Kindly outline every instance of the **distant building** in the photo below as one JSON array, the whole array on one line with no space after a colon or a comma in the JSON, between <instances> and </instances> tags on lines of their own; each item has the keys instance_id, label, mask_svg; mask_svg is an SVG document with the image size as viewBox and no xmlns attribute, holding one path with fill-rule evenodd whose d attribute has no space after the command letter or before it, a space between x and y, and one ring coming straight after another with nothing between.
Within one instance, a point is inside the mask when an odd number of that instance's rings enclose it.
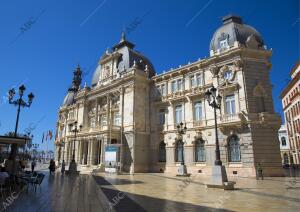
<instances>
[{"instance_id":1,"label":"distant building","mask_svg":"<svg viewBox=\"0 0 300 212\"><path fill-rule=\"evenodd\" d=\"M113 46L111 51L107 50L101 57L92 79L90 86L80 87L81 81L81 70L79 66L74 72L73 84L70 88L58 112L56 147L56 160L70 162L74 153L76 161L80 167L86 167L91 170L113 165L106 162L113 158L122 171L131 173L142 172L166 172L176 174L182 160L186 163L188 173L199 175L211 175L215 159L215 131L214 112L205 99L205 92L213 86L217 88L219 93L222 97L221 109L217 111L218 132L220 145L221 159L229 176L239 176L252 177L256 176L256 166L259 162L264 167L264 176L282 176L283 172L278 141L278 130L281 124L280 116L274 110L270 75L272 51L266 48L262 36L254 28L243 23L240 17L230 15L223 18L223 24L216 31L212 37L210 44L210 57L183 65L157 75L154 68L149 59L134 49L135 45L127 40L124 34L119 43ZM187 133L180 138L177 133L177 126L182 122L187 128ZM83 126L75 138L71 130L75 124Z\"/></svg>"},{"instance_id":2,"label":"distant building","mask_svg":"<svg viewBox=\"0 0 300 212\"><path fill-rule=\"evenodd\" d=\"M288 137L287 130L285 125L281 125L280 130L279 128L278 135L280 144L280 148L282 163L283 165L290 164L290 162L292 155L290 153L290 147Z\"/></svg>"},{"instance_id":3,"label":"distant building","mask_svg":"<svg viewBox=\"0 0 300 212\"><path fill-rule=\"evenodd\" d=\"M290 146L292 157L292 161L289 162L299 165L300 163L300 60L293 68L290 73L291 79L292 79L286 87L281 94L282 101L285 120L288 136L290 142Z\"/></svg>"}]
</instances>

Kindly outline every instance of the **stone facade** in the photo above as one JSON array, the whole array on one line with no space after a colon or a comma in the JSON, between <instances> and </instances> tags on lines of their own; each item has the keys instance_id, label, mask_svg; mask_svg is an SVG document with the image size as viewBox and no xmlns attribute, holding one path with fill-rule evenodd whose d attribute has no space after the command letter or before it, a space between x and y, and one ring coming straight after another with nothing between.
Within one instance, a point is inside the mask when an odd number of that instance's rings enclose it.
<instances>
[{"instance_id":1,"label":"stone facade","mask_svg":"<svg viewBox=\"0 0 300 212\"><path fill-rule=\"evenodd\" d=\"M210 57L187 64L160 74L156 75L153 67L149 60L132 49L134 45L122 37L120 43L113 47L113 52L107 51L101 58L93 79L92 86L79 89L74 93L69 92L58 114L57 135L56 141L57 147L56 157L59 162L64 158L67 162L71 160L72 150L75 146L76 161L80 164L94 168L104 166L104 150L106 146L116 146L120 147L118 158L121 171L133 173L138 172L166 172L177 173L181 160L184 159L188 173L210 175L215 158L215 126L214 111L204 99L206 90L214 86L222 97L221 109L217 111L218 135L221 153L221 159L227 170L228 175L247 177L256 177L256 164L261 163L265 176L279 176L283 175L278 140L278 130L281 123L280 116L274 112L272 94L272 88L269 76L271 51L262 46L262 41L254 29L244 25L239 17L225 17L222 27L215 33L210 50ZM232 24L238 25L241 35L248 35L247 38L235 36L236 41L231 39L231 32L224 36ZM68 131L69 124L76 121L82 126L75 140L74 135ZM187 129L183 137L178 137L177 126L181 122ZM230 42L226 42L215 36L227 37ZM220 40L220 47L216 46L216 40ZM184 142L181 147L179 141ZM180 149L183 148L183 157Z\"/></svg>"},{"instance_id":2,"label":"stone facade","mask_svg":"<svg viewBox=\"0 0 300 212\"><path fill-rule=\"evenodd\" d=\"M288 138L287 130L285 125L281 125L281 126L278 132L278 137L280 145L281 157L282 163L284 166L292 164L291 163L291 161L292 155L290 151L290 146Z\"/></svg>"},{"instance_id":3,"label":"stone facade","mask_svg":"<svg viewBox=\"0 0 300 212\"><path fill-rule=\"evenodd\" d=\"M282 102L287 132L290 145L291 152L290 163L295 164L299 166L300 162L300 62L298 62L293 68L290 74L292 79L287 86L283 91L281 95Z\"/></svg>"}]
</instances>

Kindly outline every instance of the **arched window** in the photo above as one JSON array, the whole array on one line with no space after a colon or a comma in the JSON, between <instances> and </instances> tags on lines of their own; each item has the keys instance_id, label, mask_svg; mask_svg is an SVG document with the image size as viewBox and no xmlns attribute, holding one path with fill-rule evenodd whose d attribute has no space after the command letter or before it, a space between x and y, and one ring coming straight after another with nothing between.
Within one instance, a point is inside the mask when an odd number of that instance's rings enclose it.
<instances>
[{"instance_id":1,"label":"arched window","mask_svg":"<svg viewBox=\"0 0 300 212\"><path fill-rule=\"evenodd\" d=\"M239 138L235 135L233 135L228 138L228 150L229 162L237 162L241 161L240 147L238 139Z\"/></svg>"},{"instance_id":2,"label":"arched window","mask_svg":"<svg viewBox=\"0 0 300 212\"><path fill-rule=\"evenodd\" d=\"M286 138L285 137L281 137L281 142L282 146L286 146Z\"/></svg>"},{"instance_id":3,"label":"arched window","mask_svg":"<svg viewBox=\"0 0 300 212\"><path fill-rule=\"evenodd\" d=\"M159 147L159 162L166 162L166 145L163 140L162 142L161 140Z\"/></svg>"},{"instance_id":4,"label":"arched window","mask_svg":"<svg viewBox=\"0 0 300 212\"><path fill-rule=\"evenodd\" d=\"M176 143L175 152L176 157L175 158L176 160L174 161L178 162L182 162L183 160L183 144L182 140L178 140Z\"/></svg>"},{"instance_id":5,"label":"arched window","mask_svg":"<svg viewBox=\"0 0 300 212\"><path fill-rule=\"evenodd\" d=\"M202 139L197 139L195 145L195 161L198 162L204 162L206 159L205 153L204 140Z\"/></svg>"},{"instance_id":6,"label":"arched window","mask_svg":"<svg viewBox=\"0 0 300 212\"><path fill-rule=\"evenodd\" d=\"M289 164L289 159L287 153L284 153L283 157L284 163L285 164Z\"/></svg>"}]
</instances>

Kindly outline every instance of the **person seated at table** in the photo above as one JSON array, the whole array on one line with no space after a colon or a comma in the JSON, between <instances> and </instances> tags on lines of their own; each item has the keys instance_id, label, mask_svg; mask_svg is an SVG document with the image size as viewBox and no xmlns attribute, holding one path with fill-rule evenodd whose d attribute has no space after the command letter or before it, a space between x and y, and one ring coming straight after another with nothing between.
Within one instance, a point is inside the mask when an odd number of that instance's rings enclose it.
<instances>
[{"instance_id":1,"label":"person seated at table","mask_svg":"<svg viewBox=\"0 0 300 212\"><path fill-rule=\"evenodd\" d=\"M50 160L49 170L51 175L55 173L55 163L53 159Z\"/></svg>"},{"instance_id":2,"label":"person seated at table","mask_svg":"<svg viewBox=\"0 0 300 212\"><path fill-rule=\"evenodd\" d=\"M23 172L25 169L25 160L20 160L20 165Z\"/></svg>"},{"instance_id":3,"label":"person seated at table","mask_svg":"<svg viewBox=\"0 0 300 212\"><path fill-rule=\"evenodd\" d=\"M4 184L4 183L7 177L8 179L9 177L9 175L6 171L5 167L1 167L0 172L0 184Z\"/></svg>"}]
</instances>

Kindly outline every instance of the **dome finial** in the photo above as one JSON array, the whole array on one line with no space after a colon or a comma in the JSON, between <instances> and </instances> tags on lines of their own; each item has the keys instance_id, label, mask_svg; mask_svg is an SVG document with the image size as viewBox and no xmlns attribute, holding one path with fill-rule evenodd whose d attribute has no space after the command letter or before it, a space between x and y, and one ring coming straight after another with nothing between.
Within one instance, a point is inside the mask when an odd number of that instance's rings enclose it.
<instances>
[{"instance_id":1,"label":"dome finial","mask_svg":"<svg viewBox=\"0 0 300 212\"><path fill-rule=\"evenodd\" d=\"M125 31L122 31L121 38L120 42L122 42L126 40L126 36Z\"/></svg>"},{"instance_id":2,"label":"dome finial","mask_svg":"<svg viewBox=\"0 0 300 212\"><path fill-rule=\"evenodd\" d=\"M106 52L105 52L108 56L110 52L109 47L108 46L106 49Z\"/></svg>"}]
</instances>

